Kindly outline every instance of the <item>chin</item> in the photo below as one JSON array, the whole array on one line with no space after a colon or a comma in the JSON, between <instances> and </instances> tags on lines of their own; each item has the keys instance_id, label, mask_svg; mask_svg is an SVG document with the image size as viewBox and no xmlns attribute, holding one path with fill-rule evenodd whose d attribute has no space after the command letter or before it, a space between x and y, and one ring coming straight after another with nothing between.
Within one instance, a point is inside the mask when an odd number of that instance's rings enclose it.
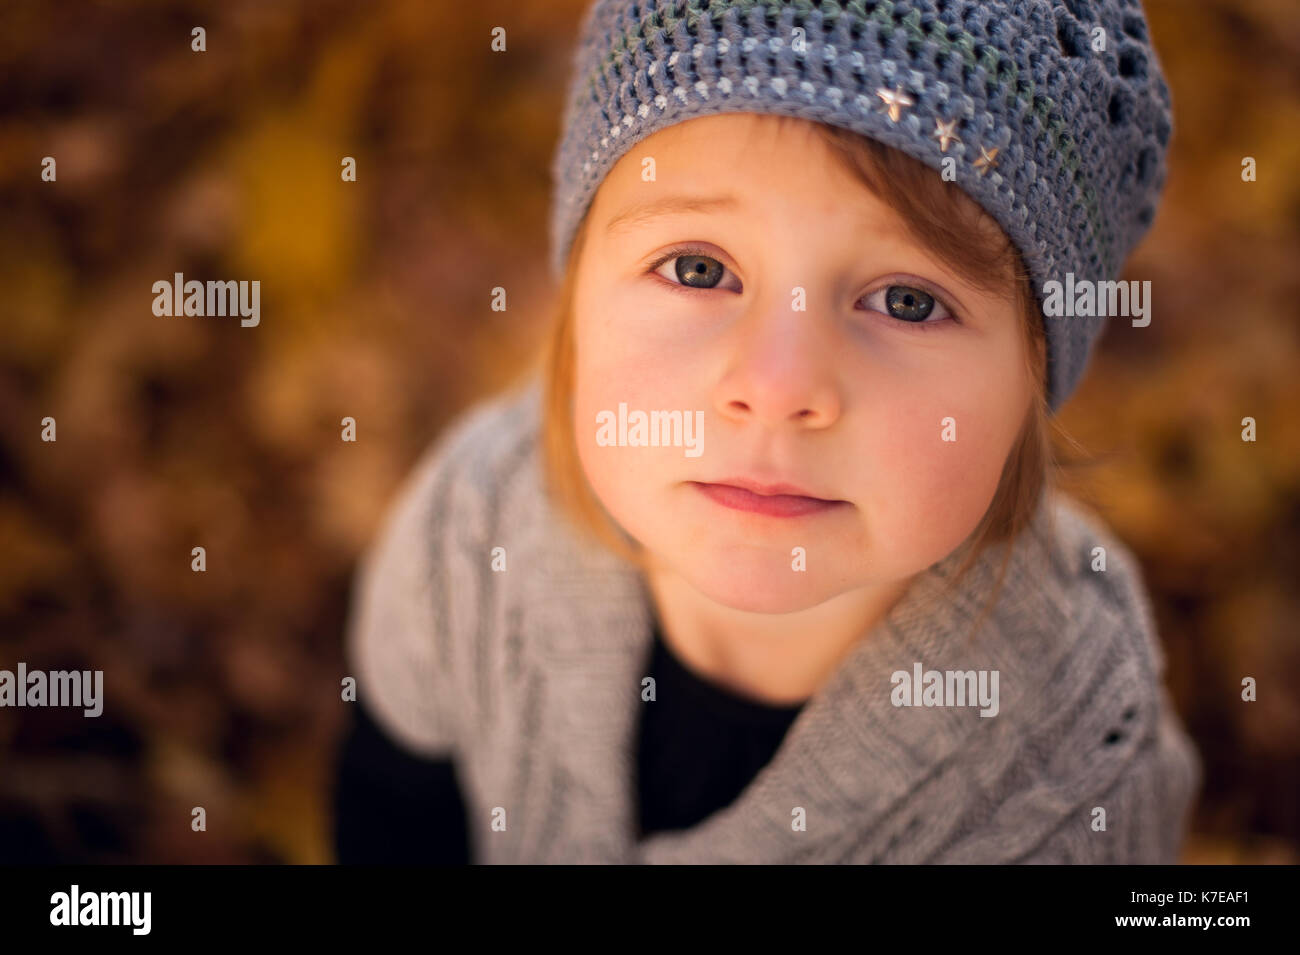
<instances>
[{"instance_id":1,"label":"chin","mask_svg":"<svg viewBox=\"0 0 1300 955\"><path fill-rule=\"evenodd\" d=\"M835 589L804 572L792 571L788 557L782 567L747 568L743 564L725 563L720 567L714 564L707 570L693 568L685 575L688 582L703 595L720 604L739 611L769 614L794 613L812 608L836 595Z\"/></svg>"}]
</instances>

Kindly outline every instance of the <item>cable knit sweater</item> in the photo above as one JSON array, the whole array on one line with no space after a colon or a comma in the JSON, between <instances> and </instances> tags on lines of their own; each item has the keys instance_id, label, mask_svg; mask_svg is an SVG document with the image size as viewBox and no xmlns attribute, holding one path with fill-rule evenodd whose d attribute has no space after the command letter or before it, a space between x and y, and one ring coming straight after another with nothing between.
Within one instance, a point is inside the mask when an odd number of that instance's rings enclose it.
<instances>
[{"instance_id":1,"label":"cable knit sweater","mask_svg":"<svg viewBox=\"0 0 1300 955\"><path fill-rule=\"evenodd\" d=\"M420 459L358 571L348 625L348 655L360 692L393 738L421 755L453 758L464 783L473 858L495 863L1176 863L1192 803L1202 784L1202 763L1162 684L1164 661L1137 562L1095 516L1059 493L1045 496L1032 528L1017 540L997 606L970 641L971 624L990 593L1000 551L987 551L953 595L938 593L955 568L953 554L925 570L889 614L861 638L799 714L774 756L733 803L690 829L636 837L635 733L641 689L651 643L651 599L637 571L572 531L545 495L541 468L539 383L534 379L458 418ZM982 718L979 706L896 706L892 673L925 670L997 670L999 712ZM1106 570L1092 570L1097 546L1105 548ZM505 570L493 571L494 548L504 548Z\"/></svg>"}]
</instances>

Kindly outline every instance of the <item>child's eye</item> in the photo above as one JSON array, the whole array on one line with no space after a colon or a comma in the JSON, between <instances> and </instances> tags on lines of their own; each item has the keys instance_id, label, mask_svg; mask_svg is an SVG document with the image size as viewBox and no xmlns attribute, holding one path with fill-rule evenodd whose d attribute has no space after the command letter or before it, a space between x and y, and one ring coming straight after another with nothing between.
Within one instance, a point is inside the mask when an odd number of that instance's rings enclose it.
<instances>
[{"instance_id":1,"label":"child's eye","mask_svg":"<svg viewBox=\"0 0 1300 955\"><path fill-rule=\"evenodd\" d=\"M716 259L697 250L687 249L674 249L659 259L650 267L649 271L665 279L676 289L707 291L717 288L729 270ZM671 264L671 269L665 268Z\"/></svg>"},{"instance_id":2,"label":"child's eye","mask_svg":"<svg viewBox=\"0 0 1300 955\"><path fill-rule=\"evenodd\" d=\"M939 298L922 288L899 283L882 286L862 300L868 309L897 320L894 324L922 330L956 318ZM677 247L660 256L647 270L663 279L674 291L683 292L712 290L718 288L729 271L718 259L697 248ZM741 291L738 280L733 285L732 291Z\"/></svg>"},{"instance_id":3,"label":"child's eye","mask_svg":"<svg viewBox=\"0 0 1300 955\"><path fill-rule=\"evenodd\" d=\"M867 308L903 322L916 326L934 325L954 317L936 297L921 288L900 284L892 284L879 288L864 299Z\"/></svg>"}]
</instances>

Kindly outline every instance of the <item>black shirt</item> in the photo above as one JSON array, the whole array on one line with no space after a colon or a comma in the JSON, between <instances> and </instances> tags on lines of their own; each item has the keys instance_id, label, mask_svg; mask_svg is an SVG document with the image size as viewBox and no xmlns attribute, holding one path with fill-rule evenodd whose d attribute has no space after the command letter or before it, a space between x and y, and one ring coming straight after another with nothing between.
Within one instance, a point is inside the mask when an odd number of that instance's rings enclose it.
<instances>
[{"instance_id":1,"label":"black shirt","mask_svg":"<svg viewBox=\"0 0 1300 955\"><path fill-rule=\"evenodd\" d=\"M691 827L731 803L771 759L804 704L777 706L752 700L715 685L689 670L669 649L655 626L648 674L655 679L655 701L643 703L639 728L637 778L640 835ZM339 863L398 863L469 864L465 806L452 759L427 759L409 752L387 736L359 701L338 762L335 789L335 838ZM444 827L430 825L431 821L451 821Z\"/></svg>"}]
</instances>

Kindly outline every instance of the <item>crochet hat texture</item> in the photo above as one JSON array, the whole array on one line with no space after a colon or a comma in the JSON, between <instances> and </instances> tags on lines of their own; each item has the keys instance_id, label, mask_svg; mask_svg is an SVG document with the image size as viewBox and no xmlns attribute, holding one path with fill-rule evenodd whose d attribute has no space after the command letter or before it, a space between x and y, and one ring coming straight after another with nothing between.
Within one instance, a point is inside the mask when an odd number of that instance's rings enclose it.
<instances>
[{"instance_id":1,"label":"crochet hat texture","mask_svg":"<svg viewBox=\"0 0 1300 955\"><path fill-rule=\"evenodd\" d=\"M622 154L655 131L690 118L726 112L780 113L845 127L889 145L937 169L954 158L955 181L999 223L1021 252L1041 301L1047 281L1116 279L1126 256L1150 226L1165 177L1165 155L1171 132L1170 98L1137 0L726 0L596 0L584 19L552 172L555 189L550 222L551 273L561 277L575 231L602 180ZM1048 403L1055 412L1075 388L1105 319L1098 316L1046 316Z\"/></svg>"}]
</instances>

